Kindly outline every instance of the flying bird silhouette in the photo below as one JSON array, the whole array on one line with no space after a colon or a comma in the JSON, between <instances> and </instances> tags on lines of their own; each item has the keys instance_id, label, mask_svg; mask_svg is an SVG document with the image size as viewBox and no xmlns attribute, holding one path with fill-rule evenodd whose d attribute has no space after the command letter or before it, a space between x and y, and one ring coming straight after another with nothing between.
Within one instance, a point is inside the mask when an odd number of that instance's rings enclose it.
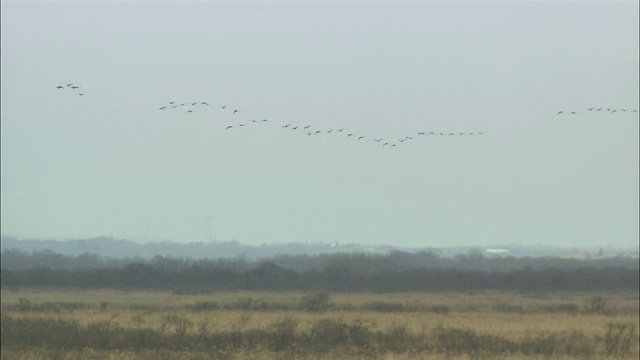
<instances>
[{"instance_id":1,"label":"flying bird silhouette","mask_svg":"<svg viewBox=\"0 0 640 360\"><path fill-rule=\"evenodd\" d=\"M238 112L240 111L236 109L236 110L233 111L233 115L234 115Z\"/></svg>"},{"instance_id":2,"label":"flying bird silhouette","mask_svg":"<svg viewBox=\"0 0 640 360\"><path fill-rule=\"evenodd\" d=\"M64 87L59 85L60 86L56 86L56 89L60 89L64 90L65 88Z\"/></svg>"}]
</instances>

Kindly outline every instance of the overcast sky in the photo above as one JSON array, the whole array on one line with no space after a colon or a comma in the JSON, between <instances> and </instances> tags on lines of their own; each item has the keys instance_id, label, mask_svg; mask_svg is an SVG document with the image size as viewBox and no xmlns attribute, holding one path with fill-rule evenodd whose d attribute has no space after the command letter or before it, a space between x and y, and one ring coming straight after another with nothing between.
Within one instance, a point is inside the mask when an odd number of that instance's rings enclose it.
<instances>
[{"instance_id":1,"label":"overcast sky","mask_svg":"<svg viewBox=\"0 0 640 360\"><path fill-rule=\"evenodd\" d=\"M290 1L194 2L1 1L1 234L29 238L67 239L100 236L183 241L234 240L250 244L297 241L314 241L415 246L484 245L512 243L570 246L637 246L639 237L639 112L639 75L638 2L351 2Z\"/></svg>"}]
</instances>

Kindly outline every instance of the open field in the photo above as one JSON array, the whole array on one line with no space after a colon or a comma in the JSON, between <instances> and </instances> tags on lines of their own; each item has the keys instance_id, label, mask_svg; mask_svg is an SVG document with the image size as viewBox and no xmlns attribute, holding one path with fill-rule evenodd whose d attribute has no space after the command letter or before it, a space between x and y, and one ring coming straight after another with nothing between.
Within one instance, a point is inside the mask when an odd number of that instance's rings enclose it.
<instances>
[{"instance_id":1,"label":"open field","mask_svg":"<svg viewBox=\"0 0 640 360\"><path fill-rule=\"evenodd\" d=\"M69 359L121 359L131 358L196 359L217 358L240 359L279 359L284 358L329 359L333 358L432 359L502 358L507 359L567 359L602 358L633 359L638 357L638 293L564 293L527 295L510 293L428 293L387 294L361 293L311 294L287 292L225 292L189 295L164 292L140 292L37 289L8 290L2 289L2 359L52 358Z\"/></svg>"}]
</instances>

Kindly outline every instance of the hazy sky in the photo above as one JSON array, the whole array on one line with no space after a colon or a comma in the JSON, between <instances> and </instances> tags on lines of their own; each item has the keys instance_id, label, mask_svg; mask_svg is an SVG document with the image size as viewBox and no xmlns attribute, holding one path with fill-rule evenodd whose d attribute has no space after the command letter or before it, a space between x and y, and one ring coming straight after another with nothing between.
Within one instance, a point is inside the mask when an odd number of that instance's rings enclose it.
<instances>
[{"instance_id":1,"label":"hazy sky","mask_svg":"<svg viewBox=\"0 0 640 360\"><path fill-rule=\"evenodd\" d=\"M195 2L1 1L1 228L3 235L62 239L100 236L161 238L179 241L234 240L251 244L297 241L383 243L412 246L484 245L510 243L576 246L639 244L639 113L624 110L639 109L639 2L351 2L289 1ZM158 110L169 103L207 102L211 106L199 105ZM79 90L55 88L68 83L78 84ZM422 131L457 135L417 135Z\"/></svg>"}]
</instances>

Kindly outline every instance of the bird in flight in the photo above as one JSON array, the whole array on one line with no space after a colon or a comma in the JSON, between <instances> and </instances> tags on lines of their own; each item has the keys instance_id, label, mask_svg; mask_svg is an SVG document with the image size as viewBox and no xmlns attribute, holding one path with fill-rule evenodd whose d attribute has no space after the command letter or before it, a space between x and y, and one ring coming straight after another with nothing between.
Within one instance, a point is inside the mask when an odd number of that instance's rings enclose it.
<instances>
[{"instance_id":1,"label":"bird in flight","mask_svg":"<svg viewBox=\"0 0 640 360\"><path fill-rule=\"evenodd\" d=\"M366 138L364 136L360 136L360 138L359 136L357 140L360 140Z\"/></svg>"},{"instance_id":2,"label":"bird in flight","mask_svg":"<svg viewBox=\"0 0 640 360\"><path fill-rule=\"evenodd\" d=\"M163 110L167 108L166 106L162 106L164 107L160 107L159 110Z\"/></svg>"},{"instance_id":3,"label":"bird in flight","mask_svg":"<svg viewBox=\"0 0 640 360\"><path fill-rule=\"evenodd\" d=\"M60 89L64 90L65 88L63 86L59 85L60 86L56 86L56 89Z\"/></svg>"},{"instance_id":4,"label":"bird in flight","mask_svg":"<svg viewBox=\"0 0 640 360\"><path fill-rule=\"evenodd\" d=\"M236 109L236 110L233 111L233 115L234 115L238 112L240 111Z\"/></svg>"},{"instance_id":5,"label":"bird in flight","mask_svg":"<svg viewBox=\"0 0 640 360\"><path fill-rule=\"evenodd\" d=\"M230 125L226 127L226 130L228 130L232 128L234 126Z\"/></svg>"},{"instance_id":6,"label":"bird in flight","mask_svg":"<svg viewBox=\"0 0 640 360\"><path fill-rule=\"evenodd\" d=\"M74 84L70 83L66 85L69 87L74 86Z\"/></svg>"},{"instance_id":7,"label":"bird in flight","mask_svg":"<svg viewBox=\"0 0 640 360\"><path fill-rule=\"evenodd\" d=\"M561 115L560 114L564 113L564 111L558 111L557 115Z\"/></svg>"},{"instance_id":8,"label":"bird in flight","mask_svg":"<svg viewBox=\"0 0 640 360\"><path fill-rule=\"evenodd\" d=\"M304 128L305 130L311 127L311 125L308 125L304 126Z\"/></svg>"},{"instance_id":9,"label":"bird in flight","mask_svg":"<svg viewBox=\"0 0 640 360\"><path fill-rule=\"evenodd\" d=\"M221 109L225 109L227 106L228 105L225 105L221 106Z\"/></svg>"},{"instance_id":10,"label":"bird in flight","mask_svg":"<svg viewBox=\"0 0 640 360\"><path fill-rule=\"evenodd\" d=\"M77 95L81 96L84 96L84 93L80 93Z\"/></svg>"},{"instance_id":11,"label":"bird in flight","mask_svg":"<svg viewBox=\"0 0 640 360\"><path fill-rule=\"evenodd\" d=\"M261 122L268 122L268 120L266 119L262 119Z\"/></svg>"},{"instance_id":12,"label":"bird in flight","mask_svg":"<svg viewBox=\"0 0 640 360\"><path fill-rule=\"evenodd\" d=\"M201 102L202 105L210 106L209 105L207 102Z\"/></svg>"}]
</instances>

